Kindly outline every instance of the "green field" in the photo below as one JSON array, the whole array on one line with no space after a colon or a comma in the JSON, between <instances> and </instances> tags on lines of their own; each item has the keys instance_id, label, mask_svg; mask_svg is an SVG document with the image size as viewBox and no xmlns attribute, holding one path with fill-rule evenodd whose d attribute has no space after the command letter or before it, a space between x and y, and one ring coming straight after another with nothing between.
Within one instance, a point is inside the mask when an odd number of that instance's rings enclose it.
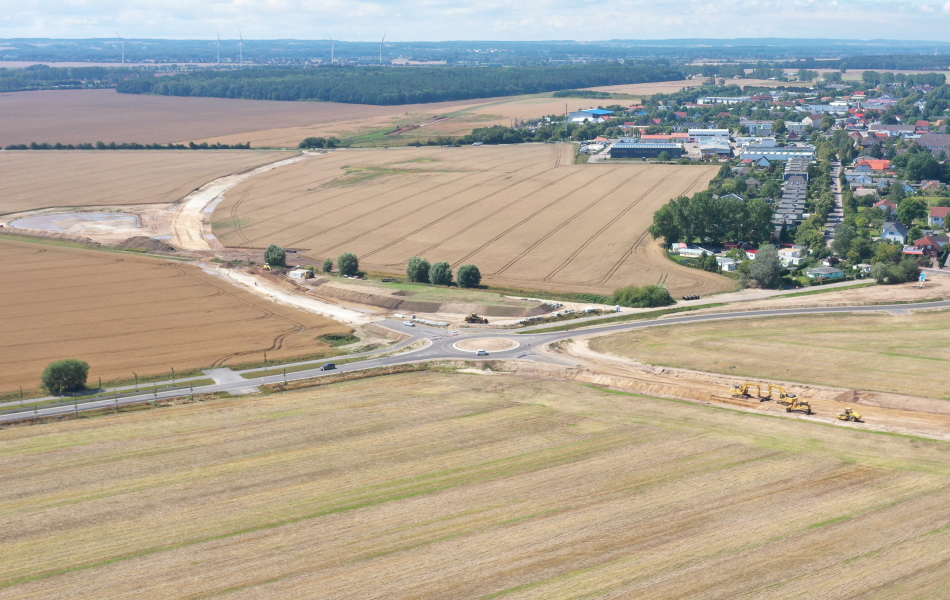
<instances>
[{"instance_id":1,"label":"green field","mask_svg":"<svg viewBox=\"0 0 950 600\"><path fill-rule=\"evenodd\" d=\"M0 598L432 598L943 598L950 580L950 444L606 391L573 383L483 375L419 372L360 380L278 394L224 399L0 430L0 458L5 483L0 489Z\"/></svg>"}]
</instances>

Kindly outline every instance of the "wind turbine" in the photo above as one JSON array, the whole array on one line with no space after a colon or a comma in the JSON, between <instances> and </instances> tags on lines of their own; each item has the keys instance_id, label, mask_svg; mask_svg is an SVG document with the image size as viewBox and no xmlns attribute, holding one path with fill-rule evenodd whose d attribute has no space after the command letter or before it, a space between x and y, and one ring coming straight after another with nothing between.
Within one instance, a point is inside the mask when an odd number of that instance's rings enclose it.
<instances>
[{"instance_id":1,"label":"wind turbine","mask_svg":"<svg viewBox=\"0 0 950 600\"><path fill-rule=\"evenodd\" d=\"M239 27L239 57L240 55L239 62L239 68L243 70L243 38Z\"/></svg>"},{"instance_id":2,"label":"wind turbine","mask_svg":"<svg viewBox=\"0 0 950 600\"><path fill-rule=\"evenodd\" d=\"M331 44L331 65L335 63L334 53L335 41L337 41L338 40L334 40L328 36L327 39Z\"/></svg>"},{"instance_id":3,"label":"wind turbine","mask_svg":"<svg viewBox=\"0 0 950 600\"><path fill-rule=\"evenodd\" d=\"M380 43L380 48L379 61L380 67L382 64L382 53L383 45L385 38L386 34L384 31L384 35Z\"/></svg>"},{"instance_id":4,"label":"wind turbine","mask_svg":"<svg viewBox=\"0 0 950 600\"><path fill-rule=\"evenodd\" d=\"M116 31L116 36L121 40L122 54L122 63L123 65L125 61L124 59L124 55L125 41Z\"/></svg>"},{"instance_id":5,"label":"wind turbine","mask_svg":"<svg viewBox=\"0 0 950 600\"><path fill-rule=\"evenodd\" d=\"M217 56L216 63L218 68L220 68L220 45L221 47L220 33L218 29L217 34Z\"/></svg>"}]
</instances>

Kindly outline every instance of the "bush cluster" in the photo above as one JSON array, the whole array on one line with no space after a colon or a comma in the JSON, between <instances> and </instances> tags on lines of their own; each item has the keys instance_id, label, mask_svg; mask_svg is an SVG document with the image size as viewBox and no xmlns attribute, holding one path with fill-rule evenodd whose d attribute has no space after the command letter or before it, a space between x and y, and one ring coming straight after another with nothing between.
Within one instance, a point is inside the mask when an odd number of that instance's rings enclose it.
<instances>
[{"instance_id":1,"label":"bush cluster","mask_svg":"<svg viewBox=\"0 0 950 600\"><path fill-rule=\"evenodd\" d=\"M667 306L674 304L675 302L669 292L665 287L658 285L648 285L641 288L634 285L629 286L617 289L610 297L610 303L622 306L636 308L645 308Z\"/></svg>"}]
</instances>

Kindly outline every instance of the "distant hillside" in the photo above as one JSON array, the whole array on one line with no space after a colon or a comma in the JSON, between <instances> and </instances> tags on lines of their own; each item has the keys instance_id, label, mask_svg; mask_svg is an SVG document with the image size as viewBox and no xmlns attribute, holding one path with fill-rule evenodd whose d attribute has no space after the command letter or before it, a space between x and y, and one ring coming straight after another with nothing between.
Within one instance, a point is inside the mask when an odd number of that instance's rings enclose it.
<instances>
[{"instance_id":1,"label":"distant hillside","mask_svg":"<svg viewBox=\"0 0 950 600\"><path fill-rule=\"evenodd\" d=\"M226 71L206 70L169 77L154 77L146 75L118 82L116 89L122 93L295 101L310 100L382 105L392 105L460 100L538 93L595 86L671 81L685 78L679 70L666 67L634 66L612 63L601 63L547 67L477 68L467 67L424 67L402 68L354 67L326 67L303 69L268 68Z\"/></svg>"}]
</instances>

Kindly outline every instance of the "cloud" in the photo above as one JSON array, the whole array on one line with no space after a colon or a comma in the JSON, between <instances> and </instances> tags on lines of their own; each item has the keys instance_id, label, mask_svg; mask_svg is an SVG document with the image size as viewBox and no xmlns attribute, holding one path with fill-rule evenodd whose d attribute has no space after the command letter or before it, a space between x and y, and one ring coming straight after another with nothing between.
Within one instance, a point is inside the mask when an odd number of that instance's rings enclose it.
<instances>
[{"instance_id":1,"label":"cloud","mask_svg":"<svg viewBox=\"0 0 950 600\"><path fill-rule=\"evenodd\" d=\"M284 38L319 39L329 35L345 39L365 39L387 30L393 40L470 40L631 39L768 37L925 39L948 40L950 1L943 5L891 0L859 3L836 0L685 0L676 4L642 0L212 0L204 2L191 0L0 0L0 34L4 37L56 37L71 38L112 36L119 29L124 36L142 38L213 38L216 30L236 33L239 27L248 39Z\"/></svg>"}]
</instances>

